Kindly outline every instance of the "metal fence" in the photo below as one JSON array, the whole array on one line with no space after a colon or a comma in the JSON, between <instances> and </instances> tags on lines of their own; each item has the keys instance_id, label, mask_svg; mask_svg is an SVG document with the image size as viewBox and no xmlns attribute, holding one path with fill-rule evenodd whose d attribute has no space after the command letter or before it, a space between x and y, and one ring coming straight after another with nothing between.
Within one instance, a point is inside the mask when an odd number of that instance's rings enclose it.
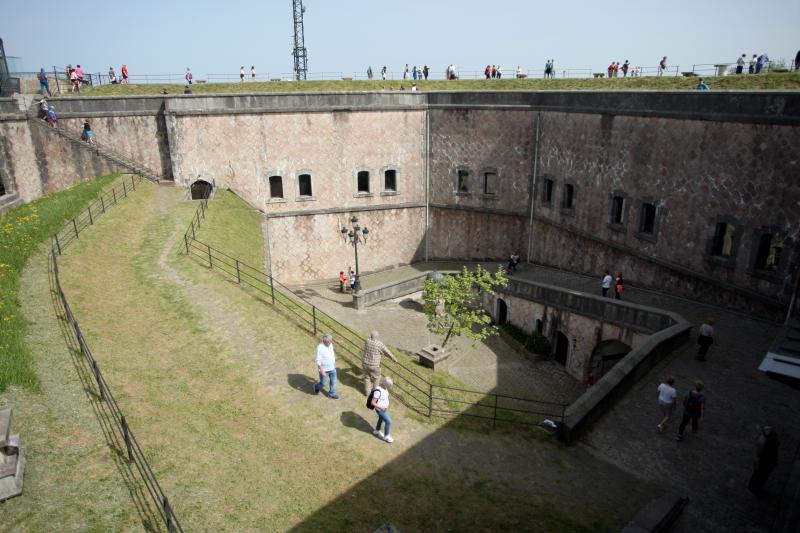
<instances>
[{"instance_id":1,"label":"metal fence","mask_svg":"<svg viewBox=\"0 0 800 533\"><path fill-rule=\"evenodd\" d=\"M90 368L97 388L97 397L108 407L114 423L111 429L115 438L124 443L125 447L121 452L139 473L150 497L155 504L168 532L184 532L167 497L164 493L112 392L82 333L78 323L70 307L60 282L58 258L71 243L78 239L81 231L94 224L95 220L135 190L140 179L135 175L123 180L122 187L116 186L102 195L85 210L62 227L52 238L50 262L58 299L64 311L64 318L77 341L80 353Z\"/></svg>"},{"instance_id":2,"label":"metal fence","mask_svg":"<svg viewBox=\"0 0 800 533\"><path fill-rule=\"evenodd\" d=\"M406 364L393 362L387 359L381 362L391 374L394 380L395 396L407 407L424 416L463 416L491 421L493 426L500 422L527 425L538 425L545 417L562 422L568 404L454 387L431 382ZM360 368L365 338L293 292L266 273L197 239L197 231L208 209L208 199L201 201L184 236L185 254L208 268L224 274L227 278L256 292L264 301L280 309L302 327L314 335L321 331L335 335L339 354L354 367Z\"/></svg>"}]
</instances>

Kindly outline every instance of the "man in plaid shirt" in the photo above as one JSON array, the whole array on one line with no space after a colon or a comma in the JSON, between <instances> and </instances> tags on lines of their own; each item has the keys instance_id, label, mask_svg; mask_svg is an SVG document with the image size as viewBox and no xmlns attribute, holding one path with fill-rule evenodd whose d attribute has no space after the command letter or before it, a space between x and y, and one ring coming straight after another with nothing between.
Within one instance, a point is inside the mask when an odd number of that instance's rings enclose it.
<instances>
[{"instance_id":1,"label":"man in plaid shirt","mask_svg":"<svg viewBox=\"0 0 800 533\"><path fill-rule=\"evenodd\" d=\"M365 341L365 351L363 361L365 395L369 396L371 392L378 384L381 374L380 364L382 353L395 362L398 362L394 355L390 352L382 342L378 340L379 335L378 331L372 331L369 338Z\"/></svg>"}]
</instances>

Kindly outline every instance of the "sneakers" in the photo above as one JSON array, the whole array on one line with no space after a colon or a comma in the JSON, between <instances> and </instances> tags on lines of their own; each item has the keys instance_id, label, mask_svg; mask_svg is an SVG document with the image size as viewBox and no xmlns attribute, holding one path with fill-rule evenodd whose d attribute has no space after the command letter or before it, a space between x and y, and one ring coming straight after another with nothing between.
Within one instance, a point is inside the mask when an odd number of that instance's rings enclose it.
<instances>
[{"instance_id":1,"label":"sneakers","mask_svg":"<svg viewBox=\"0 0 800 533\"><path fill-rule=\"evenodd\" d=\"M373 436L374 435L382 440L384 440L384 436L383 432L378 430L374 430L373 432Z\"/></svg>"},{"instance_id":2,"label":"sneakers","mask_svg":"<svg viewBox=\"0 0 800 533\"><path fill-rule=\"evenodd\" d=\"M658 433L662 433L664 428L663 427L660 423L658 426L657 424L657 429Z\"/></svg>"},{"instance_id":3,"label":"sneakers","mask_svg":"<svg viewBox=\"0 0 800 533\"><path fill-rule=\"evenodd\" d=\"M335 394L333 394L329 395L329 398L332 399L336 400L339 399L339 396Z\"/></svg>"},{"instance_id":4,"label":"sneakers","mask_svg":"<svg viewBox=\"0 0 800 533\"><path fill-rule=\"evenodd\" d=\"M388 443L392 443L394 442L394 438L390 435L385 435L383 438L384 441Z\"/></svg>"},{"instance_id":5,"label":"sneakers","mask_svg":"<svg viewBox=\"0 0 800 533\"><path fill-rule=\"evenodd\" d=\"M319 384L315 383L313 386L314 394L317 395L318 395L320 391Z\"/></svg>"}]
</instances>

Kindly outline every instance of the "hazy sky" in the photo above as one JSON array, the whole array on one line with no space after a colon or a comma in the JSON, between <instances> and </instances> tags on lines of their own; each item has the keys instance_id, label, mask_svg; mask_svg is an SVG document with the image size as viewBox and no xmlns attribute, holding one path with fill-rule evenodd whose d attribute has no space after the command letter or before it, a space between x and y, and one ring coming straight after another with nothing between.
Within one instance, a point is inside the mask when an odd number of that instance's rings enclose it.
<instances>
[{"instance_id":1,"label":"hazy sky","mask_svg":"<svg viewBox=\"0 0 800 533\"><path fill-rule=\"evenodd\" d=\"M733 62L739 55L768 52L771 58L791 61L800 47L800 0L764 0L756 3L739 0L604 1L468 0L305 0L305 42L309 57L309 72L363 72L368 65L399 71L406 64L428 64L437 73L453 62L461 71L482 69L487 63L502 64L507 72L517 66L540 69L547 58L555 58L558 70L569 68L603 71L611 60L630 60L633 65L652 66L665 54L670 64L688 68L693 64ZM208 73L237 73L240 66L255 65L259 73L288 73L292 71L292 0L172 1L168 0L42 1L4 0L0 12L0 32L8 56L21 56L25 70L79 63L89 72L99 72L126 62L132 74L180 73L190 66L198 78Z\"/></svg>"}]
</instances>

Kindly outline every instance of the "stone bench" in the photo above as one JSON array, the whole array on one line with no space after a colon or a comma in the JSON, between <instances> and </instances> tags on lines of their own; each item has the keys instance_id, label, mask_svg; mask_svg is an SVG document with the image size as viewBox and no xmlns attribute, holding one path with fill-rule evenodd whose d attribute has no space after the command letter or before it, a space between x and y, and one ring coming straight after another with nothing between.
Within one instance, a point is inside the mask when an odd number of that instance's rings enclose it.
<instances>
[{"instance_id":1,"label":"stone bench","mask_svg":"<svg viewBox=\"0 0 800 533\"><path fill-rule=\"evenodd\" d=\"M695 72L691 71L687 72L683 72L681 73L683 77L694 77L698 75Z\"/></svg>"},{"instance_id":2,"label":"stone bench","mask_svg":"<svg viewBox=\"0 0 800 533\"><path fill-rule=\"evenodd\" d=\"M526 79L528 77L527 74L517 74L516 77L518 79Z\"/></svg>"},{"instance_id":3,"label":"stone bench","mask_svg":"<svg viewBox=\"0 0 800 533\"><path fill-rule=\"evenodd\" d=\"M353 77L351 76L347 77L343 76L341 79L343 80L341 81L352 81L353 79Z\"/></svg>"},{"instance_id":4,"label":"stone bench","mask_svg":"<svg viewBox=\"0 0 800 533\"><path fill-rule=\"evenodd\" d=\"M605 77L605 73L593 73L593 78L598 79L596 78L601 78Z\"/></svg>"},{"instance_id":5,"label":"stone bench","mask_svg":"<svg viewBox=\"0 0 800 533\"><path fill-rule=\"evenodd\" d=\"M282 81L281 78L270 78L270 81L273 82L278 82Z\"/></svg>"},{"instance_id":6,"label":"stone bench","mask_svg":"<svg viewBox=\"0 0 800 533\"><path fill-rule=\"evenodd\" d=\"M197 79L199 80L194 80L194 83L197 84L203 84L207 83L207 80Z\"/></svg>"}]
</instances>

